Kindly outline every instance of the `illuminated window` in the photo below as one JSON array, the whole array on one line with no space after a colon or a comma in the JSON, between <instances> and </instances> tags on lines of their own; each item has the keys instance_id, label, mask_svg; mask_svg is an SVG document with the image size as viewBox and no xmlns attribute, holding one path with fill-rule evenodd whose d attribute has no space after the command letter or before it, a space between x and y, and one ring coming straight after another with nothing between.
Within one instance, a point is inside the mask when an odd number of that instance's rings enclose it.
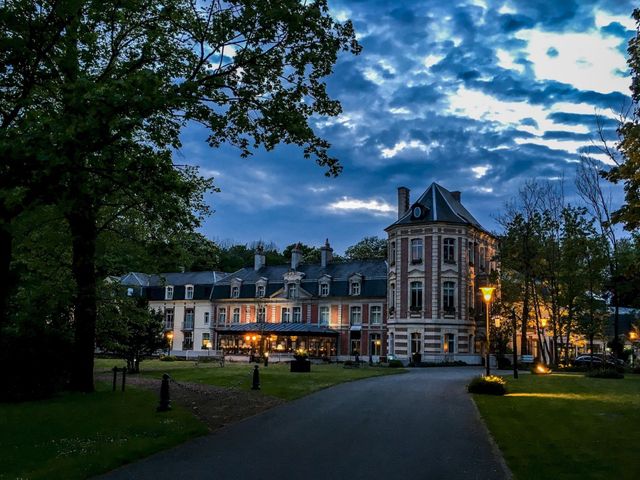
<instances>
[{"instance_id":1,"label":"illuminated window","mask_svg":"<svg viewBox=\"0 0 640 480\"><path fill-rule=\"evenodd\" d=\"M381 355L382 349L382 347L381 334L377 333L373 333L369 335L370 341L370 354L376 356L377 356Z\"/></svg>"}]
</instances>

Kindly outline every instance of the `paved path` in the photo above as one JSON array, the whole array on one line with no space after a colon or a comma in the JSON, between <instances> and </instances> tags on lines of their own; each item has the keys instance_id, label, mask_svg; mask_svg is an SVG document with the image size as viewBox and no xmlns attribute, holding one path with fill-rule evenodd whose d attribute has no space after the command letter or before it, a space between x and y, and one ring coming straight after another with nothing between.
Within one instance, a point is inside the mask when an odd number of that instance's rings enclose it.
<instances>
[{"instance_id":1,"label":"paved path","mask_svg":"<svg viewBox=\"0 0 640 480\"><path fill-rule=\"evenodd\" d=\"M110 473L101 478L112 480L129 479L186 479L281 480L293 478L316 479L386 479L447 479L504 479L508 477L469 396L465 392L464 386L470 377L480 373L476 368L414 368L407 374L379 377L338 385L269 411Z\"/></svg>"}]
</instances>

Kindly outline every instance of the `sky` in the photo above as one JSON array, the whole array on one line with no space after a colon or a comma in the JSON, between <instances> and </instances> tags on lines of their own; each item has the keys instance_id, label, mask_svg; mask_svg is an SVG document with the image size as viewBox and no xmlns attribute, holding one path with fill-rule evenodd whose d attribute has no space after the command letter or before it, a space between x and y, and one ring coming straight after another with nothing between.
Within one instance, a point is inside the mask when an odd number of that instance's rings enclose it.
<instances>
[{"instance_id":1,"label":"sky","mask_svg":"<svg viewBox=\"0 0 640 480\"><path fill-rule=\"evenodd\" d=\"M270 152L260 150L247 160L240 157L238 151L227 146L213 150L206 145L206 132L195 126L185 130L180 157L213 178L220 191L207 196L214 213L204 221L201 232L213 240L243 243L261 240L283 247L298 241L319 247L327 237L338 254L367 235L385 236L384 229L397 218L397 186L410 187L412 202L434 181L450 190L462 191L462 203L488 230L499 231L495 218L528 178L563 183L568 201L577 202L573 181L580 154L590 154L603 162L607 159L596 150L597 114L609 139L615 138L616 118L628 105L630 78L626 62L627 42L635 33L633 2L625 0L492 0L330 1L332 15L340 21L352 19L363 52L357 56L342 54L327 82L329 94L342 102L343 112L339 117L312 119L314 130L333 145L329 153L338 158L345 169L338 178L325 178L325 171L293 146L281 146ZM621 198L619 190L614 189L613 198Z\"/></svg>"}]
</instances>

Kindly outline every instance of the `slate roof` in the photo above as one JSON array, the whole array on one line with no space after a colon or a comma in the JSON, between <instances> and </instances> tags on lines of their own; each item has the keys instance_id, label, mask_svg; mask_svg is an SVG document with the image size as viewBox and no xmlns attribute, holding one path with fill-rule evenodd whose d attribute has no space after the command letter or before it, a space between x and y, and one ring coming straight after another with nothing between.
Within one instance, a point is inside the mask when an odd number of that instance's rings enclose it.
<instances>
[{"instance_id":1,"label":"slate roof","mask_svg":"<svg viewBox=\"0 0 640 480\"><path fill-rule=\"evenodd\" d=\"M299 264L296 271L304 273L304 279L307 281L316 281L325 274L331 276L333 281L340 280L347 280L352 274L357 273L368 279L379 278L386 279L387 273L387 268L386 261L381 259L377 260L360 260L341 263L329 263L326 267L322 267L321 264ZM284 274L291 270L290 265L275 265L271 266L265 266L256 272L253 267L246 267L230 274L216 284L221 285L230 285L233 279L239 279L246 283L253 283L262 278L267 278L268 281L278 281L282 282Z\"/></svg>"},{"instance_id":2,"label":"slate roof","mask_svg":"<svg viewBox=\"0 0 640 480\"><path fill-rule=\"evenodd\" d=\"M217 283L229 274L225 272L211 271L201 271L199 272L172 272L150 275L143 273L135 272L131 272L123 276L120 280L123 285L146 286L144 287L171 285L176 286L183 285L211 285Z\"/></svg>"},{"instance_id":3,"label":"slate roof","mask_svg":"<svg viewBox=\"0 0 640 480\"><path fill-rule=\"evenodd\" d=\"M331 276L329 297L349 296L349 285L348 280L351 275L358 274L362 275L361 297L386 297L387 264L385 260L359 260L342 263L329 263L325 268L318 264L300 264L296 270L304 274L300 287L316 297L319 287L318 281L323 275ZM255 282L263 278L267 280L266 297L271 296L280 289L284 287L284 275L291 270L290 265L276 265L272 266L265 266L256 272L252 267L244 268L230 274L216 284L213 289L211 299L230 299L231 282L237 279L241 280L240 298L255 298Z\"/></svg>"},{"instance_id":4,"label":"slate roof","mask_svg":"<svg viewBox=\"0 0 640 480\"><path fill-rule=\"evenodd\" d=\"M329 336L338 336L340 332L328 328L310 324L298 323L268 323L259 323L237 324L215 328L215 332L229 334L250 332L253 333L265 333L301 335L302 334Z\"/></svg>"},{"instance_id":5,"label":"slate roof","mask_svg":"<svg viewBox=\"0 0 640 480\"><path fill-rule=\"evenodd\" d=\"M434 182L429 187L416 201L411 204L409 210L400 218L386 229L399 225L403 225L420 224L432 222L439 222L470 225L482 230L486 231L467 209L457 200L456 200L451 192ZM414 218L412 209L416 206L421 206L426 211L421 218Z\"/></svg>"}]
</instances>

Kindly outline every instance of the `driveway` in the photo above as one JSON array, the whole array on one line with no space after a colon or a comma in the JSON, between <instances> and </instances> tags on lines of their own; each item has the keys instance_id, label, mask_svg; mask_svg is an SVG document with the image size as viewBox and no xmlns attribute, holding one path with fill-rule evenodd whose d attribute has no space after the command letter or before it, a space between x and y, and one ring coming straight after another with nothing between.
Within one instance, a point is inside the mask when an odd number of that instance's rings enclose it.
<instances>
[{"instance_id":1,"label":"driveway","mask_svg":"<svg viewBox=\"0 0 640 480\"><path fill-rule=\"evenodd\" d=\"M465 391L465 385L472 376L480 374L481 370L469 367L455 368L439 368L412 369L406 374L371 378L335 386L273 409L177 447L116 470L100 478L109 479L227 479L280 480L292 478L317 479L508 479L499 453L493 446L469 395Z\"/></svg>"}]
</instances>

